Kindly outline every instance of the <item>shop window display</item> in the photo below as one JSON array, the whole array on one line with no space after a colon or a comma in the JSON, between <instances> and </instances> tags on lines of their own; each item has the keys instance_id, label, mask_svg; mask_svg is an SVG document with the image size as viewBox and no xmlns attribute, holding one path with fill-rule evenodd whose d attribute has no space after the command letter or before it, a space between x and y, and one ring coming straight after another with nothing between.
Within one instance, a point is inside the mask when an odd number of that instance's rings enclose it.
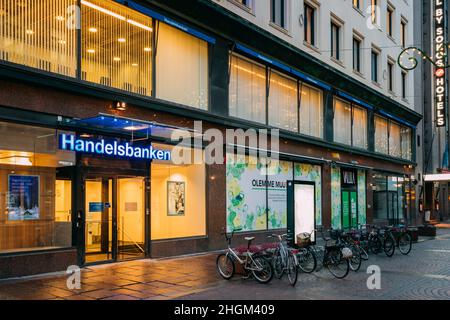
<instances>
[{"instance_id":1,"label":"shop window display","mask_svg":"<svg viewBox=\"0 0 450 320\"><path fill-rule=\"evenodd\" d=\"M75 157L73 153L58 151L57 146L57 130L0 122L0 132L2 136L0 143L0 253L18 252L67 247L72 245L71 201L72 185L71 181L60 173L64 167L75 164Z\"/></svg>"}]
</instances>

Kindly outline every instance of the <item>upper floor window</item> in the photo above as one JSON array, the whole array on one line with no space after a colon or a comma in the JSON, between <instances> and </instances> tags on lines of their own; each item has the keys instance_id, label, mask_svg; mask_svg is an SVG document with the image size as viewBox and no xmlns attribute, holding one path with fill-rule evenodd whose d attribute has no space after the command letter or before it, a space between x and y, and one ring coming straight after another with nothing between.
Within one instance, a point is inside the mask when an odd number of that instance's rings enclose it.
<instances>
[{"instance_id":1,"label":"upper floor window","mask_svg":"<svg viewBox=\"0 0 450 320\"><path fill-rule=\"evenodd\" d=\"M66 76L75 77L77 68L77 33L75 28L67 28L67 22L70 17L66 10L70 6L74 4L74 0L21 1L13 0L2 0L0 4L0 59L49 72L61 74Z\"/></svg>"},{"instance_id":2,"label":"upper floor window","mask_svg":"<svg viewBox=\"0 0 450 320\"><path fill-rule=\"evenodd\" d=\"M334 98L334 141L340 143L360 148L367 149L367 111L364 109L340 99Z\"/></svg>"},{"instance_id":3,"label":"upper floor window","mask_svg":"<svg viewBox=\"0 0 450 320\"><path fill-rule=\"evenodd\" d=\"M151 75L152 67L152 19L111 1L91 0L87 2L82 2L81 46L82 50L82 79L91 82L143 95L152 95L152 79ZM135 24L128 23L127 19L135 21ZM119 16L124 18L119 20Z\"/></svg>"},{"instance_id":4,"label":"upper floor window","mask_svg":"<svg viewBox=\"0 0 450 320\"><path fill-rule=\"evenodd\" d=\"M269 125L290 131L298 132L298 89L296 80L283 75L280 73L274 71L270 71L270 82L269 99L268 110L269 120L268 118Z\"/></svg>"},{"instance_id":5,"label":"upper floor window","mask_svg":"<svg viewBox=\"0 0 450 320\"><path fill-rule=\"evenodd\" d=\"M371 56L371 80L376 83L379 83L379 52L374 49L372 49Z\"/></svg>"},{"instance_id":6,"label":"upper floor window","mask_svg":"<svg viewBox=\"0 0 450 320\"><path fill-rule=\"evenodd\" d=\"M400 43L402 47L405 47L406 45L406 36L407 22L402 19L400 26Z\"/></svg>"},{"instance_id":7,"label":"upper floor window","mask_svg":"<svg viewBox=\"0 0 450 320\"><path fill-rule=\"evenodd\" d=\"M402 70L401 79L401 89L402 99L407 99L407 72L403 71Z\"/></svg>"},{"instance_id":8,"label":"upper floor window","mask_svg":"<svg viewBox=\"0 0 450 320\"><path fill-rule=\"evenodd\" d=\"M333 21L331 23L331 30L330 34L331 40L331 57L336 58L334 59L339 60L341 59L340 52L341 43L340 38L341 29L340 25L339 25Z\"/></svg>"},{"instance_id":9,"label":"upper floor window","mask_svg":"<svg viewBox=\"0 0 450 320\"><path fill-rule=\"evenodd\" d=\"M323 138L323 105L322 100L323 92L320 90L312 87L302 83L300 85L301 88L300 93L300 133L307 135L312 136L319 138Z\"/></svg>"},{"instance_id":10,"label":"upper floor window","mask_svg":"<svg viewBox=\"0 0 450 320\"><path fill-rule=\"evenodd\" d=\"M412 156L412 129L377 115L375 117L375 152L386 154L391 156L408 160L411 160Z\"/></svg>"},{"instance_id":11,"label":"upper floor window","mask_svg":"<svg viewBox=\"0 0 450 320\"><path fill-rule=\"evenodd\" d=\"M271 22L285 29L287 29L286 12L287 14L286 5L286 0L271 0Z\"/></svg>"},{"instance_id":12,"label":"upper floor window","mask_svg":"<svg viewBox=\"0 0 450 320\"><path fill-rule=\"evenodd\" d=\"M156 54L156 97L162 99L205 110L208 110L209 92L209 84L208 43L170 26L163 23L159 23Z\"/></svg>"},{"instance_id":13,"label":"upper floor window","mask_svg":"<svg viewBox=\"0 0 450 320\"><path fill-rule=\"evenodd\" d=\"M316 46L316 40L315 42L316 32L316 20L315 22L316 16L316 9L313 7L305 3L304 6L304 26L303 24L304 32L304 41L309 44L315 46Z\"/></svg>"},{"instance_id":14,"label":"upper floor window","mask_svg":"<svg viewBox=\"0 0 450 320\"><path fill-rule=\"evenodd\" d=\"M362 0L353 0L353 7L358 9L362 8L360 6L360 1Z\"/></svg>"},{"instance_id":15,"label":"upper floor window","mask_svg":"<svg viewBox=\"0 0 450 320\"><path fill-rule=\"evenodd\" d=\"M390 60L389 60L387 64L387 74L388 80L387 78L388 84L388 91L393 92L394 90L394 62Z\"/></svg>"},{"instance_id":16,"label":"upper floor window","mask_svg":"<svg viewBox=\"0 0 450 320\"><path fill-rule=\"evenodd\" d=\"M236 55L231 55L231 69L229 91L229 114L232 116L265 124L266 122L266 67Z\"/></svg>"},{"instance_id":17,"label":"upper floor window","mask_svg":"<svg viewBox=\"0 0 450 320\"><path fill-rule=\"evenodd\" d=\"M379 16L379 0L371 0L371 18L372 24L377 25L381 24L379 23Z\"/></svg>"},{"instance_id":18,"label":"upper floor window","mask_svg":"<svg viewBox=\"0 0 450 320\"><path fill-rule=\"evenodd\" d=\"M362 41L358 38L357 37L353 37L353 70L357 71L357 72L361 73L361 45Z\"/></svg>"},{"instance_id":19,"label":"upper floor window","mask_svg":"<svg viewBox=\"0 0 450 320\"><path fill-rule=\"evenodd\" d=\"M388 4L387 9L387 19L386 24L387 34L391 37L393 37L394 17L394 8Z\"/></svg>"}]
</instances>

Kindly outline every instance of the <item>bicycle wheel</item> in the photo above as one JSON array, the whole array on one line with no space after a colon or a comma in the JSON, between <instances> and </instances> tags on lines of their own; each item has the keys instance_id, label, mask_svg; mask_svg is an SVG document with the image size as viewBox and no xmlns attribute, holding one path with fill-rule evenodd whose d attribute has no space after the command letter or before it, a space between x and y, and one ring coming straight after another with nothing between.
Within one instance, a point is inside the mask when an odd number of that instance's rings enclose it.
<instances>
[{"instance_id":1,"label":"bicycle wheel","mask_svg":"<svg viewBox=\"0 0 450 320\"><path fill-rule=\"evenodd\" d=\"M383 247L386 256L391 257L394 255L395 251L396 241L394 237L390 232L388 235L387 234L384 240Z\"/></svg>"},{"instance_id":2,"label":"bicycle wheel","mask_svg":"<svg viewBox=\"0 0 450 320\"><path fill-rule=\"evenodd\" d=\"M297 256L298 267L299 267L302 272L307 273L311 273L315 271L317 267L317 260L316 256L312 250L308 248L306 249L302 249L300 253Z\"/></svg>"},{"instance_id":3,"label":"bicycle wheel","mask_svg":"<svg viewBox=\"0 0 450 320\"><path fill-rule=\"evenodd\" d=\"M273 255L272 258L272 263L274 274L274 275L277 279L281 279L283 275L284 271L284 266L283 261L280 250L277 249Z\"/></svg>"},{"instance_id":4,"label":"bicycle wheel","mask_svg":"<svg viewBox=\"0 0 450 320\"><path fill-rule=\"evenodd\" d=\"M362 243L361 242L360 247L359 245L361 255L361 259L365 261L369 260L369 257L368 253L369 249L368 242L366 244Z\"/></svg>"},{"instance_id":5,"label":"bicycle wheel","mask_svg":"<svg viewBox=\"0 0 450 320\"><path fill-rule=\"evenodd\" d=\"M377 254L381 252L382 247L382 243L379 237L377 236L371 236L373 237L369 238L369 247L371 252L375 254Z\"/></svg>"},{"instance_id":6,"label":"bicycle wheel","mask_svg":"<svg viewBox=\"0 0 450 320\"><path fill-rule=\"evenodd\" d=\"M224 279L228 280L232 278L235 272L235 267L234 262L228 254L221 254L217 257L216 262L216 266L219 273Z\"/></svg>"},{"instance_id":7,"label":"bicycle wheel","mask_svg":"<svg viewBox=\"0 0 450 320\"><path fill-rule=\"evenodd\" d=\"M412 248L412 239L410 234L408 233L404 233L400 236L399 241L399 248L400 252L404 255L408 255L410 252Z\"/></svg>"},{"instance_id":8,"label":"bicycle wheel","mask_svg":"<svg viewBox=\"0 0 450 320\"><path fill-rule=\"evenodd\" d=\"M292 252L289 251L288 255L287 264L287 275L289 282L292 286L295 286L298 279L298 271L297 262L295 257Z\"/></svg>"},{"instance_id":9,"label":"bicycle wheel","mask_svg":"<svg viewBox=\"0 0 450 320\"><path fill-rule=\"evenodd\" d=\"M361 256L361 251L358 246L354 245L353 245L349 247L352 251L352 257L349 261L350 267L351 270L356 272L360 269L362 261Z\"/></svg>"},{"instance_id":10,"label":"bicycle wheel","mask_svg":"<svg viewBox=\"0 0 450 320\"><path fill-rule=\"evenodd\" d=\"M254 263L252 263L252 273L256 280L260 283L265 284L271 281L273 277L273 269L272 265L269 260L262 256L258 256L253 258Z\"/></svg>"},{"instance_id":11,"label":"bicycle wheel","mask_svg":"<svg viewBox=\"0 0 450 320\"><path fill-rule=\"evenodd\" d=\"M326 265L326 266L330 273L335 277L339 279L341 279L345 278L348 274L350 269L350 265L348 259L343 259L340 249L334 249L326 253L325 261Z\"/></svg>"}]
</instances>

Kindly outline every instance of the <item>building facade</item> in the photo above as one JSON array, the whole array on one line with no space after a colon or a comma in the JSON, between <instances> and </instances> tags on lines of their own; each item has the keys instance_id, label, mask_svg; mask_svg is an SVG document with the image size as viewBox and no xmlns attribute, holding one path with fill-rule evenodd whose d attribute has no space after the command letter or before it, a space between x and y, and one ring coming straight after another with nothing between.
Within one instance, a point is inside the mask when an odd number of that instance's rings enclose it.
<instances>
[{"instance_id":1,"label":"building facade","mask_svg":"<svg viewBox=\"0 0 450 320\"><path fill-rule=\"evenodd\" d=\"M395 63L396 55L414 39L414 11L412 1L226 1L186 0L182 1L66 0L24 1L0 0L0 173L0 277L18 276L65 269L69 266L141 258L160 257L217 250L224 247L223 230L241 229L242 235L252 234L261 239L274 231L285 231L288 226L287 182L297 181L314 186L314 193L301 195L313 204L309 209L315 224L336 228L347 228L368 223L412 223L417 218L415 177L416 157L416 131L422 117L415 109L414 72L404 73ZM244 161L232 161L232 151L240 145L235 141L223 147L225 163L210 164L200 161L179 164L174 159L176 141L171 138L181 129L191 137L192 144L183 145L183 154L189 158L206 152L205 145L194 142L211 127L224 133L228 129L279 129L279 161L269 161L260 155L254 155L246 144ZM202 121L201 133L195 126L194 121Z\"/></svg>"}]
</instances>

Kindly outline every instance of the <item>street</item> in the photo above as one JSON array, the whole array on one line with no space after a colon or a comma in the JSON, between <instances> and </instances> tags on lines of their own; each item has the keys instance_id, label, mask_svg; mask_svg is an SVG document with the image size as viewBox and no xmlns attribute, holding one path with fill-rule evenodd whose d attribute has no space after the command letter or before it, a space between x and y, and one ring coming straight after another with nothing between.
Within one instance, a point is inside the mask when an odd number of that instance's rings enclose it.
<instances>
[{"instance_id":1,"label":"street","mask_svg":"<svg viewBox=\"0 0 450 320\"><path fill-rule=\"evenodd\" d=\"M444 225L438 231L438 235L435 239L421 237L418 243L413 244L413 249L409 256L403 256L397 251L393 258L389 258L381 254L377 256L371 255L369 261L364 262L359 273L351 272L345 280L334 279L325 269L310 275L300 274L296 288L289 286L287 279L278 280L274 278L269 285L261 285L252 280L243 280L238 274L230 281L221 280L215 269L215 254L159 260L144 260L88 267L81 270L81 289L69 290L66 283L67 275L62 273L4 281L0 281L0 299L67 300L133 300L142 299L155 300L178 299L187 300L204 299L209 300L228 299L233 300L264 299L302 299L306 300L335 299L348 300L352 299L389 300L405 299L424 300L450 300L450 225ZM366 283L369 276L366 272L368 265L380 266L381 273L381 290L368 290Z\"/></svg>"}]
</instances>

